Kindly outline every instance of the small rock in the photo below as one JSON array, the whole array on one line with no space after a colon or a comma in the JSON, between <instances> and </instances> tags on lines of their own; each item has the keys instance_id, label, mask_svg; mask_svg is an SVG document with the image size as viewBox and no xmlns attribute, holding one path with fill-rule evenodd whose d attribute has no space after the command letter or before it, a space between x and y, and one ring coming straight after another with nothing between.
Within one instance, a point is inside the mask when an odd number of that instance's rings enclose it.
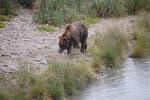
<instances>
[{"instance_id":1,"label":"small rock","mask_svg":"<svg viewBox=\"0 0 150 100\"><path fill-rule=\"evenodd\" d=\"M9 65L5 64L3 66L7 67Z\"/></svg>"},{"instance_id":2,"label":"small rock","mask_svg":"<svg viewBox=\"0 0 150 100\"><path fill-rule=\"evenodd\" d=\"M11 52L11 55L17 55L17 53L13 52Z\"/></svg>"},{"instance_id":3,"label":"small rock","mask_svg":"<svg viewBox=\"0 0 150 100\"><path fill-rule=\"evenodd\" d=\"M9 56L6 54L1 54L2 57Z\"/></svg>"}]
</instances>

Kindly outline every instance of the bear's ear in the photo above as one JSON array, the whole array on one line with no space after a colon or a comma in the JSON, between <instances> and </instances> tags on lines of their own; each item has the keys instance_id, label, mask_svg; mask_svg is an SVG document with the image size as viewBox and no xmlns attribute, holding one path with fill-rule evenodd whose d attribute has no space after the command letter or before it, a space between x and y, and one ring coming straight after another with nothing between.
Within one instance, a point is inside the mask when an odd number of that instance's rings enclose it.
<instances>
[{"instance_id":1,"label":"bear's ear","mask_svg":"<svg viewBox=\"0 0 150 100\"><path fill-rule=\"evenodd\" d=\"M67 37L63 37L64 40L67 40Z\"/></svg>"},{"instance_id":2,"label":"bear's ear","mask_svg":"<svg viewBox=\"0 0 150 100\"><path fill-rule=\"evenodd\" d=\"M71 25L72 24L67 24L65 29L65 33L70 29Z\"/></svg>"}]
</instances>

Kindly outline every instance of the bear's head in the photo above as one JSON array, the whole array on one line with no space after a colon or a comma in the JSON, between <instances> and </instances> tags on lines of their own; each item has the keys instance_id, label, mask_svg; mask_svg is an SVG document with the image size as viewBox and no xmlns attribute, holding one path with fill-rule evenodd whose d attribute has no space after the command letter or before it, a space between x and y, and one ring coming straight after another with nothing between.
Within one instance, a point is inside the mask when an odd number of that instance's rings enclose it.
<instances>
[{"instance_id":1,"label":"bear's head","mask_svg":"<svg viewBox=\"0 0 150 100\"><path fill-rule=\"evenodd\" d=\"M71 45L71 33L70 32L71 24L68 24L65 29L63 33L62 32L60 37L59 35L59 53L62 53L65 49L69 49Z\"/></svg>"},{"instance_id":2,"label":"bear's head","mask_svg":"<svg viewBox=\"0 0 150 100\"><path fill-rule=\"evenodd\" d=\"M69 38L66 36L62 37L61 35L59 38L59 53L61 53L65 50L70 47L71 42L70 38Z\"/></svg>"}]
</instances>

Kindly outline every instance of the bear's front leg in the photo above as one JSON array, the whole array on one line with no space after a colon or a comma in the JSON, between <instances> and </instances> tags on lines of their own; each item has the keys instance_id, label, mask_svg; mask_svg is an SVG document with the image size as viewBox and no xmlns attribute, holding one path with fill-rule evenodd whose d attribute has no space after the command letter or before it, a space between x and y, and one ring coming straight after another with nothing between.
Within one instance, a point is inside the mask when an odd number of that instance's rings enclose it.
<instances>
[{"instance_id":1,"label":"bear's front leg","mask_svg":"<svg viewBox=\"0 0 150 100\"><path fill-rule=\"evenodd\" d=\"M72 47L72 41L70 41L68 46L67 49L67 54L69 55L71 51Z\"/></svg>"},{"instance_id":2,"label":"bear's front leg","mask_svg":"<svg viewBox=\"0 0 150 100\"><path fill-rule=\"evenodd\" d=\"M84 52L85 52L85 49L87 49L87 44L86 40L85 40L81 42L81 50L79 51Z\"/></svg>"}]
</instances>

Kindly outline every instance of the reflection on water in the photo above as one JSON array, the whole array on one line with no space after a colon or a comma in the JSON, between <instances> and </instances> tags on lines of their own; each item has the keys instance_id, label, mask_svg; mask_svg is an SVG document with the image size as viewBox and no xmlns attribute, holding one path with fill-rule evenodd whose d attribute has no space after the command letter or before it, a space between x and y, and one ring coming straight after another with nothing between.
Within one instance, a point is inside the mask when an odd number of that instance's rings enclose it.
<instances>
[{"instance_id":1,"label":"reflection on water","mask_svg":"<svg viewBox=\"0 0 150 100\"><path fill-rule=\"evenodd\" d=\"M85 90L80 95L73 97L69 98L69 100L150 100L150 58L138 59L136 59L128 58L125 62L122 67L116 68L110 69L112 68L103 68L102 70L102 74L98 77L100 77L99 80L94 83L93 83Z\"/></svg>"}]
</instances>

